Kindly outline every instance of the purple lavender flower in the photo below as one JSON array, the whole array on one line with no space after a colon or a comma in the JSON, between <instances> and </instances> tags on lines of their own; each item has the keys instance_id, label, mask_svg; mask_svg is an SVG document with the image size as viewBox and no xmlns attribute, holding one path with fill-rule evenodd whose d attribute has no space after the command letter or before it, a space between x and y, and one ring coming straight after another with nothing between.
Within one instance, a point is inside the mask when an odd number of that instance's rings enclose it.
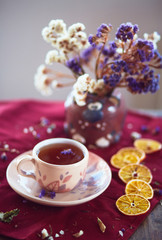
<instances>
[{"instance_id":1,"label":"purple lavender flower","mask_svg":"<svg viewBox=\"0 0 162 240\"><path fill-rule=\"evenodd\" d=\"M115 72L119 72L126 66L126 62L122 60L118 60L113 62L115 63L111 65L111 69Z\"/></svg>"},{"instance_id":2,"label":"purple lavender flower","mask_svg":"<svg viewBox=\"0 0 162 240\"><path fill-rule=\"evenodd\" d=\"M136 25L132 25L132 23L128 23L126 24L121 24L116 34L116 38L119 39L124 42L127 42L127 40L133 40L134 35L138 30L138 26Z\"/></svg>"},{"instance_id":3,"label":"purple lavender flower","mask_svg":"<svg viewBox=\"0 0 162 240\"><path fill-rule=\"evenodd\" d=\"M136 79L132 77L128 77L126 80L128 83L128 87L131 92L137 93L141 93L142 92L142 88L140 87L142 87L142 83L136 81Z\"/></svg>"},{"instance_id":4,"label":"purple lavender flower","mask_svg":"<svg viewBox=\"0 0 162 240\"><path fill-rule=\"evenodd\" d=\"M103 79L106 85L109 85L111 87L117 87L115 86L119 83L121 76L120 74L116 74L116 73L109 76L105 75L104 74Z\"/></svg>"},{"instance_id":5,"label":"purple lavender flower","mask_svg":"<svg viewBox=\"0 0 162 240\"><path fill-rule=\"evenodd\" d=\"M61 155L68 155L73 154L73 151L70 149L63 149L65 150L61 151Z\"/></svg>"},{"instance_id":6,"label":"purple lavender flower","mask_svg":"<svg viewBox=\"0 0 162 240\"><path fill-rule=\"evenodd\" d=\"M112 42L112 43L109 44L109 46L104 46L104 49L102 51L103 55L107 56L108 57L113 57L115 55L117 46L116 45L116 44Z\"/></svg>"},{"instance_id":7,"label":"purple lavender flower","mask_svg":"<svg viewBox=\"0 0 162 240\"><path fill-rule=\"evenodd\" d=\"M96 47L95 39L93 35L89 35L88 40L92 47Z\"/></svg>"},{"instance_id":8,"label":"purple lavender flower","mask_svg":"<svg viewBox=\"0 0 162 240\"><path fill-rule=\"evenodd\" d=\"M150 61L154 56L154 49L153 44L152 42L140 39L137 42L136 47L137 45L137 54L141 62Z\"/></svg>"},{"instance_id":9,"label":"purple lavender flower","mask_svg":"<svg viewBox=\"0 0 162 240\"><path fill-rule=\"evenodd\" d=\"M154 93L158 91L160 87L159 84L160 76L158 73L156 77L155 75L152 79L153 80L148 81L149 83L148 90L152 93Z\"/></svg>"},{"instance_id":10,"label":"purple lavender flower","mask_svg":"<svg viewBox=\"0 0 162 240\"><path fill-rule=\"evenodd\" d=\"M2 152L1 157L2 160L7 160L7 156L5 152Z\"/></svg>"},{"instance_id":11,"label":"purple lavender flower","mask_svg":"<svg viewBox=\"0 0 162 240\"><path fill-rule=\"evenodd\" d=\"M39 195L39 199L40 198L44 197L46 193L45 189L42 189Z\"/></svg>"},{"instance_id":12,"label":"purple lavender flower","mask_svg":"<svg viewBox=\"0 0 162 240\"><path fill-rule=\"evenodd\" d=\"M138 80L132 77L128 77L126 80L128 83L128 88L131 92L138 93L149 93L147 92L155 93L159 88L159 80L160 76L159 75L155 76L153 70L151 70L146 74L145 74L143 78Z\"/></svg>"},{"instance_id":13,"label":"purple lavender flower","mask_svg":"<svg viewBox=\"0 0 162 240\"><path fill-rule=\"evenodd\" d=\"M156 67L157 68L162 68L162 57L158 51L156 50L155 49L154 54L153 60Z\"/></svg>"},{"instance_id":14,"label":"purple lavender flower","mask_svg":"<svg viewBox=\"0 0 162 240\"><path fill-rule=\"evenodd\" d=\"M50 193L50 197L53 199L56 195L57 194L53 191L51 192Z\"/></svg>"},{"instance_id":15,"label":"purple lavender flower","mask_svg":"<svg viewBox=\"0 0 162 240\"><path fill-rule=\"evenodd\" d=\"M139 31L138 25L136 23L133 27L133 31L135 35L137 32L138 31Z\"/></svg>"},{"instance_id":16,"label":"purple lavender flower","mask_svg":"<svg viewBox=\"0 0 162 240\"><path fill-rule=\"evenodd\" d=\"M90 60L92 56L92 52L94 51L94 47L91 46L81 52L81 60L86 63L90 61L88 60Z\"/></svg>"},{"instance_id":17,"label":"purple lavender flower","mask_svg":"<svg viewBox=\"0 0 162 240\"><path fill-rule=\"evenodd\" d=\"M146 65L143 65L141 70L141 74L143 74L149 71L149 67L146 63Z\"/></svg>"},{"instance_id":18,"label":"purple lavender flower","mask_svg":"<svg viewBox=\"0 0 162 240\"><path fill-rule=\"evenodd\" d=\"M104 24L99 25L101 26L97 29L97 32L96 37L101 38L103 34L103 33L107 33L107 32L109 28L109 26L108 25L103 23Z\"/></svg>"},{"instance_id":19,"label":"purple lavender flower","mask_svg":"<svg viewBox=\"0 0 162 240\"><path fill-rule=\"evenodd\" d=\"M79 59L77 58L71 58L73 59L69 59L66 63L66 66L71 69L74 73L79 75L83 74L82 69L80 65Z\"/></svg>"},{"instance_id":20,"label":"purple lavender flower","mask_svg":"<svg viewBox=\"0 0 162 240\"><path fill-rule=\"evenodd\" d=\"M102 23L104 24L101 24L99 28L98 27L96 35L90 35L88 39L89 43L94 47L97 47L99 44L101 49L102 47L102 46L106 44L109 32L111 31L112 27L112 26L110 23L109 25ZM100 50L99 48L98 50Z\"/></svg>"}]
</instances>

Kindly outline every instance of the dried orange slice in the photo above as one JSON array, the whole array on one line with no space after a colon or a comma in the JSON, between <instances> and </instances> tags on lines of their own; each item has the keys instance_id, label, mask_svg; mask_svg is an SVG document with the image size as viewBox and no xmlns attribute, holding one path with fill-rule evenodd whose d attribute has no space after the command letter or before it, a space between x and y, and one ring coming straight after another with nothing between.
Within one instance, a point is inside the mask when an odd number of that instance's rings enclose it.
<instances>
[{"instance_id":1,"label":"dried orange slice","mask_svg":"<svg viewBox=\"0 0 162 240\"><path fill-rule=\"evenodd\" d=\"M127 194L129 195L124 195L117 199L116 204L117 207L119 211L121 211L123 214L133 216L142 214L146 213L149 209L150 208L150 204L149 200L148 200L142 196L135 194Z\"/></svg>"},{"instance_id":2,"label":"dried orange slice","mask_svg":"<svg viewBox=\"0 0 162 240\"><path fill-rule=\"evenodd\" d=\"M142 138L144 139L138 139L134 141L134 146L139 149L143 150L146 154L149 154L157 151L161 149L162 148L162 144L159 142L155 140L150 139L146 139Z\"/></svg>"},{"instance_id":3,"label":"dried orange slice","mask_svg":"<svg viewBox=\"0 0 162 240\"><path fill-rule=\"evenodd\" d=\"M138 179L132 179L134 180L130 180L127 184L125 189L125 193L128 194L137 194L142 196L146 198L146 199L150 199L153 198L153 190L151 186L146 182L142 180Z\"/></svg>"},{"instance_id":4,"label":"dried orange slice","mask_svg":"<svg viewBox=\"0 0 162 240\"><path fill-rule=\"evenodd\" d=\"M128 155L132 154L137 155L140 161L141 162L146 156L144 151L140 149L133 147L124 147L126 148L122 148L116 153L119 154L122 156Z\"/></svg>"},{"instance_id":5,"label":"dried orange slice","mask_svg":"<svg viewBox=\"0 0 162 240\"><path fill-rule=\"evenodd\" d=\"M140 161L139 157L136 154L132 153L131 154L127 154L123 155L119 154L116 154L111 157L110 161L112 165L113 166L120 169L121 168L124 166L125 166L132 163L139 163Z\"/></svg>"},{"instance_id":6,"label":"dried orange slice","mask_svg":"<svg viewBox=\"0 0 162 240\"><path fill-rule=\"evenodd\" d=\"M130 180L135 179L140 179L147 182L148 183L150 183L152 179L152 175L150 169L145 166L141 164L130 164L128 165L127 165L123 167L119 170L118 174L120 178L123 182L128 183Z\"/></svg>"}]
</instances>

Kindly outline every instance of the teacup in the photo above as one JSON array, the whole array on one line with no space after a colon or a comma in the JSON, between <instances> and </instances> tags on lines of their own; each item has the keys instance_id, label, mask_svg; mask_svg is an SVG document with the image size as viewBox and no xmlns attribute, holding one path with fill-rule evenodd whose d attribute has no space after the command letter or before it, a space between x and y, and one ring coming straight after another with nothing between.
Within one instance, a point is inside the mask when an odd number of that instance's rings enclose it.
<instances>
[{"instance_id":1,"label":"teacup","mask_svg":"<svg viewBox=\"0 0 162 240\"><path fill-rule=\"evenodd\" d=\"M26 177L35 179L39 183L41 187L48 191L61 192L66 192L70 191L77 186L82 182L85 176L89 157L89 153L87 149L84 145L77 141L71 139L63 138L53 138L42 141L35 145L32 151L32 155L23 155L19 160L17 164L17 170L19 174Z\"/></svg>"}]
</instances>

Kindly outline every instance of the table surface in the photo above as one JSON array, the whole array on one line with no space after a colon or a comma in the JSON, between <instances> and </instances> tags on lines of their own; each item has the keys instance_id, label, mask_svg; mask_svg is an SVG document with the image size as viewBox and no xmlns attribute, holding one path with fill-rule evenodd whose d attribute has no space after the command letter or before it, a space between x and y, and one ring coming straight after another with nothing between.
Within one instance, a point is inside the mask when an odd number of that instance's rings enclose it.
<instances>
[{"instance_id":1,"label":"table surface","mask_svg":"<svg viewBox=\"0 0 162 240\"><path fill-rule=\"evenodd\" d=\"M156 206L153 210L142 223L137 229L134 233L129 239L130 240L138 240L136 239L143 240L161 240L162 238L162 199ZM156 116L162 116L162 110L157 111L151 110L142 110L138 112L140 112ZM11 238L0 236L0 240L11 240Z\"/></svg>"},{"instance_id":2,"label":"table surface","mask_svg":"<svg viewBox=\"0 0 162 240\"><path fill-rule=\"evenodd\" d=\"M138 240L136 239L143 240L161 240L162 238L162 204L162 200L160 201L154 209L148 216L135 232L130 238L129 240ZM0 236L0 240L11 240L11 238L7 238L7 237Z\"/></svg>"}]
</instances>

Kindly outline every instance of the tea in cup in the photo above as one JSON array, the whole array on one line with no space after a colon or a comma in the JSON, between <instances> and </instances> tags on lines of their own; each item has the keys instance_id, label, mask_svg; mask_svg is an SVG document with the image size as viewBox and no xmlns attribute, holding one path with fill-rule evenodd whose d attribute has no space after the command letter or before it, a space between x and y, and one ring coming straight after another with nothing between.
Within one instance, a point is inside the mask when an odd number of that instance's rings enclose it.
<instances>
[{"instance_id":1,"label":"tea in cup","mask_svg":"<svg viewBox=\"0 0 162 240\"><path fill-rule=\"evenodd\" d=\"M19 160L17 164L17 169L18 173L26 177L35 179L40 185L40 186L48 191L63 192L70 191L77 186L82 182L85 176L89 157L89 153L86 147L81 143L77 141L71 139L63 138L51 138L53 139L48 139L40 142L34 147L32 151L32 155L27 154L22 156Z\"/></svg>"}]
</instances>

